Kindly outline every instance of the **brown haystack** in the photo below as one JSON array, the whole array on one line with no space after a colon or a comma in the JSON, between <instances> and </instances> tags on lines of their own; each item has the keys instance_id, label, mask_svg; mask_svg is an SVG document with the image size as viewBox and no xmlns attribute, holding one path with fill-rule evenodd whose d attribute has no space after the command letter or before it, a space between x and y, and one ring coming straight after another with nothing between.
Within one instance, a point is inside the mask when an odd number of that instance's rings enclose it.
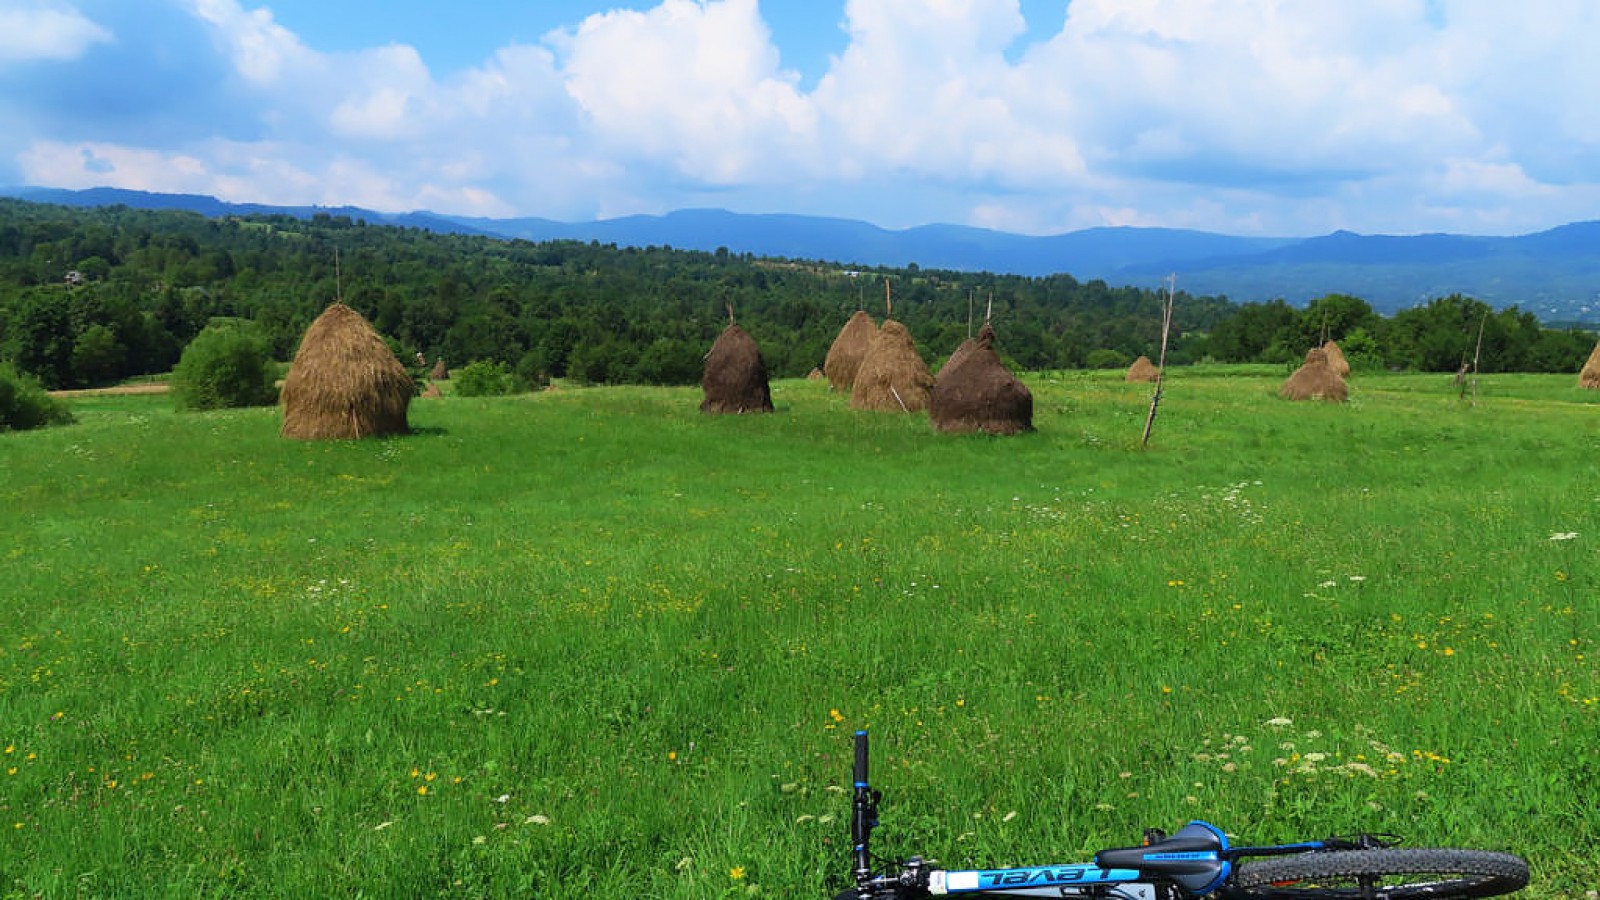
<instances>
[{"instance_id":1,"label":"brown haystack","mask_svg":"<svg viewBox=\"0 0 1600 900\"><path fill-rule=\"evenodd\" d=\"M814 367L806 376L807 380L812 381L823 380L825 376L821 368Z\"/></svg>"},{"instance_id":2,"label":"brown haystack","mask_svg":"<svg viewBox=\"0 0 1600 900\"><path fill-rule=\"evenodd\" d=\"M965 361L977 348L979 339L969 337L956 348L940 369L939 377L943 376L946 371L952 371ZM989 327L987 322L984 327Z\"/></svg>"},{"instance_id":3,"label":"brown haystack","mask_svg":"<svg viewBox=\"0 0 1600 900\"><path fill-rule=\"evenodd\" d=\"M930 422L940 432L980 432L999 435L1011 435L1032 430L1033 399L1029 390L1005 367L993 347L995 334L991 326L985 322L977 338L965 341L940 372L929 398Z\"/></svg>"},{"instance_id":4,"label":"brown haystack","mask_svg":"<svg viewBox=\"0 0 1600 900\"><path fill-rule=\"evenodd\" d=\"M444 395L436 383L430 381L419 396L422 398L440 398Z\"/></svg>"},{"instance_id":5,"label":"brown haystack","mask_svg":"<svg viewBox=\"0 0 1600 900\"><path fill-rule=\"evenodd\" d=\"M877 411L912 412L925 409L935 380L918 353L909 331L898 321L886 320L870 344L855 376L850 403L852 408Z\"/></svg>"},{"instance_id":6,"label":"brown haystack","mask_svg":"<svg viewBox=\"0 0 1600 900\"><path fill-rule=\"evenodd\" d=\"M363 316L338 301L327 308L305 331L280 394L284 415L281 436L304 440L348 439L408 433L407 410L416 386L399 360Z\"/></svg>"},{"instance_id":7,"label":"brown haystack","mask_svg":"<svg viewBox=\"0 0 1600 900\"><path fill-rule=\"evenodd\" d=\"M437 360L430 373L430 379L434 381L444 381L449 379L449 371L443 358Z\"/></svg>"},{"instance_id":8,"label":"brown haystack","mask_svg":"<svg viewBox=\"0 0 1600 900\"><path fill-rule=\"evenodd\" d=\"M1600 342L1595 347L1581 371L1579 381L1580 387L1587 389L1600 389Z\"/></svg>"},{"instance_id":9,"label":"brown haystack","mask_svg":"<svg viewBox=\"0 0 1600 900\"><path fill-rule=\"evenodd\" d=\"M862 360L879 328L865 311L858 310L845 324L832 344L825 359L823 370L833 389L839 392L851 392Z\"/></svg>"},{"instance_id":10,"label":"brown haystack","mask_svg":"<svg viewBox=\"0 0 1600 900\"><path fill-rule=\"evenodd\" d=\"M1140 355L1130 366L1125 377L1125 382L1143 382L1152 383L1158 380L1159 370L1147 356Z\"/></svg>"},{"instance_id":11,"label":"brown haystack","mask_svg":"<svg viewBox=\"0 0 1600 900\"><path fill-rule=\"evenodd\" d=\"M1329 366L1336 375L1341 378L1348 378L1351 372L1350 366L1338 345L1330 339L1321 348L1326 354Z\"/></svg>"},{"instance_id":12,"label":"brown haystack","mask_svg":"<svg viewBox=\"0 0 1600 900\"><path fill-rule=\"evenodd\" d=\"M730 323L719 336L706 356L702 384L704 399L699 409L705 413L726 414L773 412L767 370L756 342L748 333L735 324Z\"/></svg>"},{"instance_id":13,"label":"brown haystack","mask_svg":"<svg viewBox=\"0 0 1600 900\"><path fill-rule=\"evenodd\" d=\"M1348 398L1348 389L1342 378L1337 375L1329 364L1327 354L1319 347L1308 352L1305 363L1291 375L1281 390L1281 396L1290 400L1320 399L1330 402L1346 402Z\"/></svg>"}]
</instances>

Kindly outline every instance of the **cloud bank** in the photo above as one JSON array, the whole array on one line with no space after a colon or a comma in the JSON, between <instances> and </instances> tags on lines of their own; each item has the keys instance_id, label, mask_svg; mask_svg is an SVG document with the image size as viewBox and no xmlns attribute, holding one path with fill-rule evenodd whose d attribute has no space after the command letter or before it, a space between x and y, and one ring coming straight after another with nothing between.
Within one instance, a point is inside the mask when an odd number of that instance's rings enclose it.
<instances>
[{"instance_id":1,"label":"cloud bank","mask_svg":"<svg viewBox=\"0 0 1600 900\"><path fill-rule=\"evenodd\" d=\"M441 78L415 49L400 43L341 53L319 51L273 19L269 0L0 0L0 182L208 193L234 201L340 204L478 215L585 219L696 206L856 217L894 228L945 221L1039 234L1099 225L1156 225L1238 233L1300 235L1330 231L1516 233L1595 216L1600 199L1600 120L1588 113L1587 98L1600 79L1600 5L1586 0L1344 0L1072 0L1059 33L1032 39L1018 0L845 0L842 21L849 42L810 90L787 68L757 0L665 0L647 10L599 13L529 44L506 45L472 69Z\"/></svg>"}]
</instances>

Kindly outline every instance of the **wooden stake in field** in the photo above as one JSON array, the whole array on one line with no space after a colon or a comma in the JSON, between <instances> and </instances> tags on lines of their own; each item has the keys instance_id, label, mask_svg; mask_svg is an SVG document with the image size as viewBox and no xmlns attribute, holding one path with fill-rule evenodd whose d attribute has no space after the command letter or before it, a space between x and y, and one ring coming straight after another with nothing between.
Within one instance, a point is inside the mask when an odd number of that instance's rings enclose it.
<instances>
[{"instance_id":1,"label":"wooden stake in field","mask_svg":"<svg viewBox=\"0 0 1600 900\"><path fill-rule=\"evenodd\" d=\"M1141 442L1142 449L1147 447L1153 427L1162 393L1164 374L1166 366L1165 362L1174 301L1176 277L1175 273L1168 276L1168 289L1163 318L1162 340L1159 365L1150 407Z\"/></svg>"},{"instance_id":2,"label":"wooden stake in field","mask_svg":"<svg viewBox=\"0 0 1600 900\"><path fill-rule=\"evenodd\" d=\"M1475 407L1477 393L1478 377L1483 334L1488 314L1486 309L1481 318L1472 365L1471 384L1471 399L1468 406Z\"/></svg>"}]
</instances>

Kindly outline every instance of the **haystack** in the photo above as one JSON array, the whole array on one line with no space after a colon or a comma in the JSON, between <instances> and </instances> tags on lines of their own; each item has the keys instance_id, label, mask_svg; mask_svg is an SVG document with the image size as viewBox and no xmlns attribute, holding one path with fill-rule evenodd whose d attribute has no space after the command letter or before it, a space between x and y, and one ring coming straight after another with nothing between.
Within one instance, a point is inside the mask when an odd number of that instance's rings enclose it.
<instances>
[{"instance_id":1,"label":"haystack","mask_svg":"<svg viewBox=\"0 0 1600 900\"><path fill-rule=\"evenodd\" d=\"M1290 400L1320 399L1330 402L1346 402L1348 398L1348 389L1343 380L1333 370L1329 364L1327 353L1318 347L1308 352L1305 363L1291 375L1282 388L1281 396Z\"/></svg>"},{"instance_id":2,"label":"haystack","mask_svg":"<svg viewBox=\"0 0 1600 900\"><path fill-rule=\"evenodd\" d=\"M1140 355L1130 366L1125 377L1125 382L1141 382L1152 383L1157 381L1159 376L1159 370L1147 356Z\"/></svg>"},{"instance_id":3,"label":"haystack","mask_svg":"<svg viewBox=\"0 0 1600 900\"><path fill-rule=\"evenodd\" d=\"M705 413L726 414L773 412L767 370L755 340L740 327L730 322L714 343L706 357L702 384L704 399L699 409Z\"/></svg>"},{"instance_id":4,"label":"haystack","mask_svg":"<svg viewBox=\"0 0 1600 900\"><path fill-rule=\"evenodd\" d=\"M1595 347L1581 371L1579 381L1580 387L1587 389L1600 389L1600 342Z\"/></svg>"},{"instance_id":5,"label":"haystack","mask_svg":"<svg viewBox=\"0 0 1600 900\"><path fill-rule=\"evenodd\" d=\"M807 374L806 379L809 381L814 381L823 380L825 377L824 373L821 368L815 367Z\"/></svg>"},{"instance_id":6,"label":"haystack","mask_svg":"<svg viewBox=\"0 0 1600 900\"><path fill-rule=\"evenodd\" d=\"M935 380L924 362L918 354L913 339L905 326L895 320L886 320L870 344L855 376L850 403L852 408L879 411L901 411L912 412L925 409Z\"/></svg>"},{"instance_id":7,"label":"haystack","mask_svg":"<svg viewBox=\"0 0 1600 900\"><path fill-rule=\"evenodd\" d=\"M1032 420L1033 404L1031 393L1004 365L993 347L995 334L991 326L985 322L977 338L965 341L940 372L929 398L930 422L940 432L980 432L999 435L1010 435L1033 430Z\"/></svg>"},{"instance_id":8,"label":"haystack","mask_svg":"<svg viewBox=\"0 0 1600 900\"><path fill-rule=\"evenodd\" d=\"M970 337L961 342L939 370L938 377L943 377L945 372L954 370L968 358L978 346L979 339Z\"/></svg>"},{"instance_id":9,"label":"haystack","mask_svg":"<svg viewBox=\"0 0 1600 900\"><path fill-rule=\"evenodd\" d=\"M436 383L430 381L420 395L421 398L442 398L442 392Z\"/></svg>"},{"instance_id":10,"label":"haystack","mask_svg":"<svg viewBox=\"0 0 1600 900\"><path fill-rule=\"evenodd\" d=\"M416 388L403 365L363 316L338 301L327 308L305 331L280 394L284 415L281 436L305 440L350 439L408 433L407 410Z\"/></svg>"},{"instance_id":11,"label":"haystack","mask_svg":"<svg viewBox=\"0 0 1600 900\"><path fill-rule=\"evenodd\" d=\"M1333 372L1341 378L1348 378L1351 372L1350 366L1338 345L1333 340L1329 340L1323 344L1321 349L1326 353L1329 365Z\"/></svg>"},{"instance_id":12,"label":"haystack","mask_svg":"<svg viewBox=\"0 0 1600 900\"><path fill-rule=\"evenodd\" d=\"M437 360L430 373L430 379L434 381L444 381L449 379L449 371L443 358Z\"/></svg>"},{"instance_id":13,"label":"haystack","mask_svg":"<svg viewBox=\"0 0 1600 900\"><path fill-rule=\"evenodd\" d=\"M862 360L879 329L870 316L864 311L858 310L845 324L832 344L825 359L823 370L833 389L839 392L848 392L852 390Z\"/></svg>"}]
</instances>

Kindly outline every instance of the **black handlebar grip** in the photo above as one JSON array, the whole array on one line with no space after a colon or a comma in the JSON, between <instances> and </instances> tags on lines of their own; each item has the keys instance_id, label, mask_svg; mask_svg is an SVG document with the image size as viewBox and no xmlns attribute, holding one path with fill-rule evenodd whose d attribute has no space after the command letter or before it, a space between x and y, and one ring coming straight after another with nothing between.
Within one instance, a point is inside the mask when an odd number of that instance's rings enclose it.
<instances>
[{"instance_id":1,"label":"black handlebar grip","mask_svg":"<svg viewBox=\"0 0 1600 900\"><path fill-rule=\"evenodd\" d=\"M858 730L855 735L854 783L856 787L865 787L868 783L868 733L864 730Z\"/></svg>"}]
</instances>

